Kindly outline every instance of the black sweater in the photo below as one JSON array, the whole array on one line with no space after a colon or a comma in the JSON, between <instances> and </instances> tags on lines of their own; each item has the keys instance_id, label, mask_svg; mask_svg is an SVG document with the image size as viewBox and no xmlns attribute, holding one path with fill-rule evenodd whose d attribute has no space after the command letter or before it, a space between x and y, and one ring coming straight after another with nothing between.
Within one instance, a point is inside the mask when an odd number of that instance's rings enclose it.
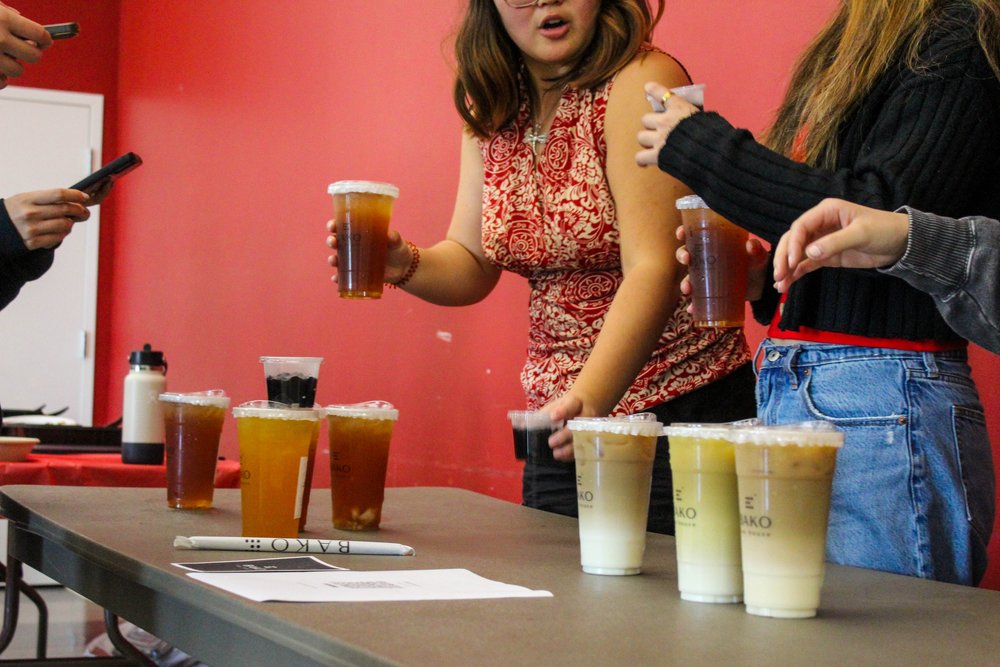
<instances>
[{"instance_id":1,"label":"black sweater","mask_svg":"<svg viewBox=\"0 0 1000 667\"><path fill-rule=\"evenodd\" d=\"M916 74L901 62L884 74L840 128L835 170L816 168L783 157L757 143L748 131L736 129L716 113L698 113L678 123L659 155L659 167L691 187L718 213L774 244L800 214L827 197L836 197L877 208L893 210L904 204L954 218L976 214L1000 218L1000 87L975 36L975 12L964 2L952 3L922 45L920 59L929 66ZM796 330L802 325L825 331L887 338L953 340L958 338L939 314L930 296L895 278L864 270L821 269L802 278L792 286L780 322L780 329ZM777 293L770 289L753 308L758 321L769 322L777 304Z\"/></svg>"},{"instance_id":2,"label":"black sweater","mask_svg":"<svg viewBox=\"0 0 1000 667\"><path fill-rule=\"evenodd\" d=\"M54 257L54 249L28 250L7 212L2 199L0 199L0 310L7 306L17 295L26 282L37 279L51 267Z\"/></svg>"}]
</instances>

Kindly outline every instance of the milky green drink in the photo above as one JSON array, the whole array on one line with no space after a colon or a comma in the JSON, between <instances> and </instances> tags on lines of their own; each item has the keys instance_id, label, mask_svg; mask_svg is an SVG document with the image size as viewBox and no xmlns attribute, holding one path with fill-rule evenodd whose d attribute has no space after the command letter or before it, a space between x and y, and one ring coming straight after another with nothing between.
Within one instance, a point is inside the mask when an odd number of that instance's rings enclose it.
<instances>
[{"instance_id":1,"label":"milky green drink","mask_svg":"<svg viewBox=\"0 0 1000 667\"><path fill-rule=\"evenodd\" d=\"M673 484L678 578L678 588L683 600L711 603L735 603L743 600L743 580L741 562L740 524L734 446L727 436L731 428L725 424L673 424L663 430L670 443L670 460Z\"/></svg>"},{"instance_id":2,"label":"milky green drink","mask_svg":"<svg viewBox=\"0 0 1000 667\"><path fill-rule=\"evenodd\" d=\"M750 614L780 618L808 618L816 615L825 571L825 547L831 490L837 451L843 444L843 433L824 422L808 422L802 424L742 429L734 435L741 522L742 556L746 611Z\"/></svg>"},{"instance_id":3,"label":"milky green drink","mask_svg":"<svg viewBox=\"0 0 1000 667\"><path fill-rule=\"evenodd\" d=\"M628 575L640 573L646 542L646 528L656 440L663 427L651 413L618 418L582 418L569 421L567 425L573 434L573 448L576 462L581 562L583 572L604 575Z\"/></svg>"}]
</instances>

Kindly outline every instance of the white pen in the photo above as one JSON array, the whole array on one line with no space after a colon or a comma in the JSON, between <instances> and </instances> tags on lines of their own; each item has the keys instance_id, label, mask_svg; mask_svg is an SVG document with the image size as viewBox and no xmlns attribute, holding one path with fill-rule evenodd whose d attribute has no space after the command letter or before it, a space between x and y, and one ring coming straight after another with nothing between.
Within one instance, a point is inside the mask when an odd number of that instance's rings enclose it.
<instances>
[{"instance_id":1,"label":"white pen","mask_svg":"<svg viewBox=\"0 0 1000 667\"><path fill-rule=\"evenodd\" d=\"M287 538L247 537L191 536L192 537L176 536L173 545L177 549L224 550L262 552L300 553L342 555L385 555L408 556L416 554L412 547L396 543L363 541Z\"/></svg>"}]
</instances>

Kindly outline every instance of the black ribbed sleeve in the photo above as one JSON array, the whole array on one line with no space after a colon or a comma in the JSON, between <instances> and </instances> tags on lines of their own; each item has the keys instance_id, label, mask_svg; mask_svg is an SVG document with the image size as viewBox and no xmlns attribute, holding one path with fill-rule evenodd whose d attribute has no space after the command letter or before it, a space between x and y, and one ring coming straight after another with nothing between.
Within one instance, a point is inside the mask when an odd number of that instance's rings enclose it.
<instances>
[{"instance_id":1,"label":"black ribbed sleeve","mask_svg":"<svg viewBox=\"0 0 1000 667\"><path fill-rule=\"evenodd\" d=\"M659 167L687 184L717 212L774 244L797 216L829 196L892 211L903 204L953 217L977 214L1000 218L1000 88L975 37L973 10L964 2L955 2L950 7L921 47L918 73L900 64L885 73L841 128L835 170L810 167L777 154L757 143L749 132L735 128L717 113L699 113L679 123L659 154ZM897 279L870 271L824 269L806 276L792 286L781 320L782 329L796 330L801 324L822 330L888 338L952 340L956 337L935 309L932 299ZM777 300L773 291L754 307L758 319L769 320Z\"/></svg>"}]
</instances>

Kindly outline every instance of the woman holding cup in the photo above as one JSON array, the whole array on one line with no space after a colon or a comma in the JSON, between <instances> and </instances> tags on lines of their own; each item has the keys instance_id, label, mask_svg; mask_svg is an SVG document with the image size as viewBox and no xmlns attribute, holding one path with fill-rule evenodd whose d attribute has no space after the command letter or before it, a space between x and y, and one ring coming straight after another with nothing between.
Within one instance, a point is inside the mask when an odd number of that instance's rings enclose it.
<instances>
[{"instance_id":1,"label":"woman holding cup","mask_svg":"<svg viewBox=\"0 0 1000 667\"><path fill-rule=\"evenodd\" d=\"M799 215L832 195L891 210L905 204L951 216L1000 214L996 147L1000 142L1000 3L996 0L846 0L803 55L764 146L714 113L704 113L667 92L667 86L649 83L646 92L666 102L666 112L644 116L637 163L659 167L692 187L717 212L774 245ZM965 343L945 322L929 296L898 279L871 271L823 269L798 279L779 306L777 291L764 290L753 303L756 317L771 326L759 352L761 366L757 389L762 420L774 424L824 418L847 432L834 483L827 557L836 562L967 584L982 577L994 513L993 476L983 410L966 361Z\"/></svg>"},{"instance_id":2,"label":"woman holding cup","mask_svg":"<svg viewBox=\"0 0 1000 667\"><path fill-rule=\"evenodd\" d=\"M385 280L430 303L454 306L474 304L490 294L505 269L527 277L531 288L528 358L521 375L528 409L548 412L554 420L651 411L662 421L730 421L755 414L749 356L741 329L694 330L677 287L682 274L672 256L677 245L663 220L680 221L673 201L689 192L673 177L636 167L633 159L634 125L648 107L641 84L652 77L677 87L691 82L677 61L648 44L652 28L662 11L662 1L654 14L645 0L470 0L456 43L458 74L455 86L455 104L465 123L457 201L446 239L427 249L404 242L397 230L390 231ZM576 490L570 433L564 428L550 438L556 463L526 462L523 497L527 505L576 516ZM656 458L649 526L654 531L673 532L673 517L666 440L661 438ZM648 192L663 193L654 201Z\"/></svg>"}]
</instances>

